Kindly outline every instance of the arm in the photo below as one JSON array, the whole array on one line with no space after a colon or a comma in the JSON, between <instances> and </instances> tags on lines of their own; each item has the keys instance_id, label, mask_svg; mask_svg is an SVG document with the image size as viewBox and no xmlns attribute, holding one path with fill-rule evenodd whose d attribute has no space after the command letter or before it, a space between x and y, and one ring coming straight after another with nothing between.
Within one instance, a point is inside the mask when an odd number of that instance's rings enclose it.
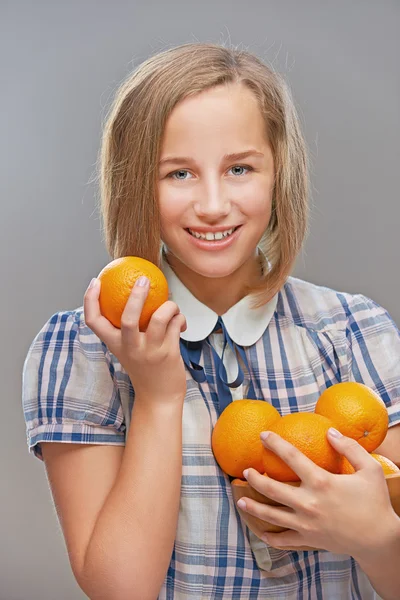
<instances>
[{"instance_id":1,"label":"arm","mask_svg":"<svg viewBox=\"0 0 400 600\"><path fill-rule=\"evenodd\" d=\"M400 519L397 515L393 515L393 522L389 527L387 537L387 542L382 544L382 548L377 548L377 555L358 559L360 566L367 575L377 593L385 600L397 600L399 596L400 584L400 572L399 568L400 560ZM391 459L396 465L400 467L400 423L389 429L384 441L375 451Z\"/></svg>"},{"instance_id":2,"label":"arm","mask_svg":"<svg viewBox=\"0 0 400 600\"><path fill-rule=\"evenodd\" d=\"M387 435L382 443L374 452L383 455L393 461L396 465L400 467L400 424L396 424L388 429Z\"/></svg>"},{"instance_id":3,"label":"arm","mask_svg":"<svg viewBox=\"0 0 400 600\"><path fill-rule=\"evenodd\" d=\"M381 544L377 545L375 552L364 558L359 558L357 561L362 569L366 574L375 590L384 600L398 600L400 591L400 518L393 514L393 522L389 528L386 541L382 540Z\"/></svg>"},{"instance_id":4,"label":"arm","mask_svg":"<svg viewBox=\"0 0 400 600\"><path fill-rule=\"evenodd\" d=\"M97 521L87 549L82 573L83 581L88 583L91 600L125 599L153 600L157 598L168 568L173 548L179 510L182 456L182 404L166 405L164 411L158 409L157 413L147 410L143 403L137 402L132 413L132 422L118 478L105 503Z\"/></svg>"},{"instance_id":5,"label":"arm","mask_svg":"<svg viewBox=\"0 0 400 600\"><path fill-rule=\"evenodd\" d=\"M182 403L165 404L165 410L158 408L156 413L148 409L148 403L136 398L126 447L96 446L82 446L75 444L43 443L43 454L56 507L65 538L73 572L80 587L93 600L156 600L170 562L176 530L179 507L181 472Z\"/></svg>"},{"instance_id":6,"label":"arm","mask_svg":"<svg viewBox=\"0 0 400 600\"><path fill-rule=\"evenodd\" d=\"M400 519L393 510L382 468L357 441L341 435L334 436L329 429L328 439L337 452L348 459L355 469L355 474L341 475L332 474L319 467L293 446L273 432L263 441L264 445L283 459L300 477L301 485L295 488L257 473L254 469L249 469L245 477L255 490L286 506L278 507L261 504L249 498L244 498L246 507L241 509L256 517L287 529L279 533L267 533L261 536L262 540L276 548L311 546L340 554L348 554L354 558L369 578L372 585L384 600L398 600L400 585Z\"/></svg>"},{"instance_id":7,"label":"arm","mask_svg":"<svg viewBox=\"0 0 400 600\"><path fill-rule=\"evenodd\" d=\"M121 329L115 328L101 313L99 303L99 283L86 291L84 302L86 324L93 330L119 360L129 376L135 391L135 397L130 428L123 453L100 446L72 451L64 450L59 461L49 445L44 456L65 536L73 569L79 584L92 600L156 600L170 561L178 518L182 459L182 415L186 386L186 374L179 346L180 332L186 328L186 320L175 303L166 300L153 314L145 333L139 330L139 319L149 288L148 280L145 286L134 286L126 304L121 320Z\"/></svg>"}]
</instances>

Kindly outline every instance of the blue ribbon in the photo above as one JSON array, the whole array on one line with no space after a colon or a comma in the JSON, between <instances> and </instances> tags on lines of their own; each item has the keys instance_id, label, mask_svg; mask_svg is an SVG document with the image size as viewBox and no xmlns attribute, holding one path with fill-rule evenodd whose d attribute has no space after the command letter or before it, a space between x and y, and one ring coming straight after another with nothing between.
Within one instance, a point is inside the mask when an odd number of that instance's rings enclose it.
<instances>
[{"instance_id":1,"label":"blue ribbon","mask_svg":"<svg viewBox=\"0 0 400 600\"><path fill-rule=\"evenodd\" d=\"M220 415L232 400L230 389L239 387L243 382L244 378L244 374L239 362L237 360L238 374L236 378L233 382L228 382L226 370L223 361L224 354L227 344L229 345L235 358L237 350L250 376L250 371L248 361L243 347L237 344L230 338L223 321L222 317L219 317L213 331L222 329L224 343L221 359L207 338L197 342L190 342L180 339L180 346L181 354L185 364L195 381L200 384L206 381L213 386L214 382L212 376L206 374L204 368L199 364L203 344L205 340L211 347L216 367L216 373L217 391ZM250 399L256 399L253 382L250 379L249 389L246 397Z\"/></svg>"}]
</instances>

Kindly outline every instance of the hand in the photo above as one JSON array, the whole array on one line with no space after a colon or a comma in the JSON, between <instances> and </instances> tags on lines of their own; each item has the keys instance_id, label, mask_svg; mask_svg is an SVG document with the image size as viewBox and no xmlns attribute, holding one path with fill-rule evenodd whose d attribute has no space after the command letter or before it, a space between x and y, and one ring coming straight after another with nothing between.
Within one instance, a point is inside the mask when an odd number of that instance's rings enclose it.
<instances>
[{"instance_id":1,"label":"hand","mask_svg":"<svg viewBox=\"0 0 400 600\"><path fill-rule=\"evenodd\" d=\"M335 450L346 457L357 471L352 475L339 475L333 474L319 467L291 444L270 431L263 444L278 455L297 473L301 480L300 487L290 486L263 475L250 468L243 473L251 486L262 494L290 508L285 508L265 505L245 497L246 512L266 521L290 529L280 533L267 533L261 538L272 547L292 547L309 546L327 550L332 552L349 554L358 560L365 560L373 554L377 555L393 536L394 526L399 519L392 508L383 470L379 463L372 458L365 449L354 440L344 436L334 437L330 429L328 439Z\"/></svg>"},{"instance_id":2,"label":"hand","mask_svg":"<svg viewBox=\"0 0 400 600\"><path fill-rule=\"evenodd\" d=\"M148 281L144 287L135 285L129 297L121 318L121 329L115 327L100 313L99 298L101 283L98 279L96 285L86 290L84 297L84 308L85 322L117 358L130 377L136 397L162 404L171 399L174 403L179 399L183 401L186 391L186 377L184 363L180 353L180 333L187 328L185 316L181 314L177 305L171 301L164 302L152 315L146 332L139 332L139 320L149 289Z\"/></svg>"}]
</instances>

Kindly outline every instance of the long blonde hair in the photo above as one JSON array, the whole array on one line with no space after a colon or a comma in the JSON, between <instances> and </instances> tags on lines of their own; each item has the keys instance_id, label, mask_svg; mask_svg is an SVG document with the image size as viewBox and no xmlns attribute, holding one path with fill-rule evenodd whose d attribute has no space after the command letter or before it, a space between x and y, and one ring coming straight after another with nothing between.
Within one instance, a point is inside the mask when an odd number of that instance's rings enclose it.
<instances>
[{"instance_id":1,"label":"long blonde hair","mask_svg":"<svg viewBox=\"0 0 400 600\"><path fill-rule=\"evenodd\" d=\"M143 257L159 266L161 241L157 186L162 137L166 122L173 108L183 99L215 86L236 82L246 86L255 94L265 121L267 134L274 158L275 172L271 220L259 244L271 265L256 287L248 288L247 293L254 294L253 307L258 307L269 301L282 287L290 273L308 231L308 157L298 118L289 88L282 76L250 52L208 43L189 43L158 53L139 65L125 80L118 89L105 123L99 156L100 178L100 207L105 245L112 259L130 255Z\"/></svg>"}]
</instances>

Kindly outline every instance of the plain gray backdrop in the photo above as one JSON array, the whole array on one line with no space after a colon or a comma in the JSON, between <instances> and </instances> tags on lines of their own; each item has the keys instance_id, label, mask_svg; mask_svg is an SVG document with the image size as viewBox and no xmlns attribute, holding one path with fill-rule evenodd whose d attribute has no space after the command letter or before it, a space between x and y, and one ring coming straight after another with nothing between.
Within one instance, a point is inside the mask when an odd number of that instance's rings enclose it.
<instances>
[{"instance_id":1,"label":"plain gray backdrop","mask_svg":"<svg viewBox=\"0 0 400 600\"><path fill-rule=\"evenodd\" d=\"M0 1L1 110L1 295L2 443L0 468L0 600L76 600L84 598L72 575L42 463L28 454L21 403L21 377L23 362L32 339L52 313L81 306L87 284L110 259L102 243L93 179L103 120L116 87L129 71L151 54L181 43L204 41L242 45L269 62L288 79L299 111L312 161L312 202L311 231L293 275L342 291L364 294L386 307L396 322L400 323L400 293L398 236L400 213L398 186L400 125L399 112L400 0L301 0L192 1L55 0Z\"/></svg>"}]
</instances>

